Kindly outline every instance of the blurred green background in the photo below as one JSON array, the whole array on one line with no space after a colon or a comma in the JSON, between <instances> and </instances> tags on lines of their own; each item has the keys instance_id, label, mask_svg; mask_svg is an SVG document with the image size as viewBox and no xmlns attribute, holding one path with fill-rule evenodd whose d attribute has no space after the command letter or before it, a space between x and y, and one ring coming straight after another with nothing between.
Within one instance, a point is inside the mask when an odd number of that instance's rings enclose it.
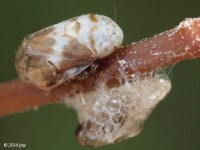
<instances>
[{"instance_id":1,"label":"blurred green background","mask_svg":"<svg viewBox=\"0 0 200 150\"><path fill-rule=\"evenodd\" d=\"M116 20L123 30L125 35L124 43L127 44L161 32L176 26L179 22L188 17L196 17L200 16L200 1L198 0L113 0L0 0L0 82L5 82L17 78L14 63L15 53L23 37L45 27L67 19L73 17L86 13L92 12L106 15ZM146 122L142 133L138 136L118 144L110 145L98 148L100 150L108 150L112 149L121 150L131 149L140 150L200 150L200 59L196 59L180 63L174 67L171 74L171 78L173 86L172 90L166 98L158 106ZM74 131L78 123L75 111L66 108L65 104L56 104L43 107L36 111L33 110L13 115L6 117L0 118L0 150L3 149L3 143L22 143L27 144L26 148L20 149L35 150L64 150L68 149L73 150L86 150L91 148L82 147L77 143L74 135ZM115 15L114 6L117 10Z\"/></svg>"}]
</instances>

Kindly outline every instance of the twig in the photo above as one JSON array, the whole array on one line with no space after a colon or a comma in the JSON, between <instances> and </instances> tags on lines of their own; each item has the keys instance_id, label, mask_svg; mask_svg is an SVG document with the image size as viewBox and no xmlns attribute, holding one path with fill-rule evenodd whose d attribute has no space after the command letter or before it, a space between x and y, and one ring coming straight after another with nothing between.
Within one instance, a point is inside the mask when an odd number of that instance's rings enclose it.
<instances>
[{"instance_id":1,"label":"twig","mask_svg":"<svg viewBox=\"0 0 200 150\"><path fill-rule=\"evenodd\" d=\"M98 66L94 73L90 73L89 76L84 79L80 80L75 80L65 85L63 85L51 91L43 91L38 89L28 84L24 83L20 80L16 80L5 83L0 84L0 116L2 116L39 106L57 102L61 99L66 95L73 96L73 93L81 91L82 92L87 92L93 90L99 81L105 82L108 87L117 86L124 82L119 70L121 61L122 62L126 63L126 67L125 72L127 76L134 73L139 72L149 72L155 69L167 66L171 64L175 64L181 61L195 58L200 57L200 18L193 19L187 19L181 23L178 27L155 36L130 45L129 46L120 48L114 53L108 57L99 61Z\"/></svg>"}]
</instances>

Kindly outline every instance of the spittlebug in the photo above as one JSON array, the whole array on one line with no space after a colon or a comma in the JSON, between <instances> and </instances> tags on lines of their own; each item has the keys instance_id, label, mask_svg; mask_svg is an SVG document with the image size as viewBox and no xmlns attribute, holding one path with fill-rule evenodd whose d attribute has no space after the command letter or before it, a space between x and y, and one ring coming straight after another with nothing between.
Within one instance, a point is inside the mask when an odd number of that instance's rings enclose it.
<instances>
[{"instance_id":1,"label":"spittlebug","mask_svg":"<svg viewBox=\"0 0 200 150\"><path fill-rule=\"evenodd\" d=\"M46 28L25 37L17 53L16 60L16 67L21 79L32 84L41 89L49 90L63 83L68 80L73 78L84 70L89 66L96 60L106 57L114 51L115 47L119 47L122 43L123 39L123 33L120 27L111 19L105 16L91 13L70 19Z\"/></svg>"}]
</instances>

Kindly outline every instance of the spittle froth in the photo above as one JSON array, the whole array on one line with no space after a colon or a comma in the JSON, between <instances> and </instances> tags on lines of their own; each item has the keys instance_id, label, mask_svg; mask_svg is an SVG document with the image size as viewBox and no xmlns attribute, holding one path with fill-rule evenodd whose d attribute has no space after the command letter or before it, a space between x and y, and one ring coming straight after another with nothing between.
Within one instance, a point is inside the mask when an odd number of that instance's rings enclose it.
<instances>
[{"instance_id":1,"label":"spittle froth","mask_svg":"<svg viewBox=\"0 0 200 150\"><path fill-rule=\"evenodd\" d=\"M102 15L92 14L87 14L81 16L70 19L46 28L42 30L32 34L25 37L23 42L20 47L17 53L16 60L16 67L21 79L32 84L41 89L48 90L53 88L74 77L79 74L94 62L95 60L103 58L109 55L113 52L115 47L119 47L122 43L123 39L123 33L121 29L114 21L107 17Z\"/></svg>"},{"instance_id":2,"label":"spittle froth","mask_svg":"<svg viewBox=\"0 0 200 150\"><path fill-rule=\"evenodd\" d=\"M131 79L125 79L125 84L112 88L108 88L103 82L99 82L97 87L93 91L85 93L80 93L76 94L72 97L65 96L66 102L68 106L73 107L77 111L80 124L76 131L76 135L79 142L83 145L94 147L102 146L103 145L117 143L121 141L135 136L139 134L142 129L143 124L146 119L158 103L164 98L171 88L171 84L167 77L162 74L156 74L150 75L145 74L143 78L140 78L141 74L137 74Z\"/></svg>"}]
</instances>

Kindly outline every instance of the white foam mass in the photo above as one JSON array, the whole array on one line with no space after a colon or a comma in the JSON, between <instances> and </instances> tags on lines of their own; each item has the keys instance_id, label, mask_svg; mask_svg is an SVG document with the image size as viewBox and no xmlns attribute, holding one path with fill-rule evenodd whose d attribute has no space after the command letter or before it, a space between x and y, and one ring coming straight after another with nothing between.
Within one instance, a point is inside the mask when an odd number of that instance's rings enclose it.
<instances>
[{"instance_id":1,"label":"white foam mass","mask_svg":"<svg viewBox=\"0 0 200 150\"><path fill-rule=\"evenodd\" d=\"M147 118L153 109L167 94L171 88L171 83L168 79L156 74L156 75L150 78L149 77L141 78L137 78L137 80L128 81L124 84L118 87L112 88L107 88L104 83L99 83L99 87L98 87L93 91L85 93L78 94L72 98L66 97L66 102L68 106L75 108L78 114L79 121L81 125L81 129L77 133L78 138L80 143L84 145L93 146L99 146L112 143L115 143L128 138L133 137L139 134L142 128L143 123ZM85 99L83 104L81 99Z\"/></svg>"}]
</instances>

